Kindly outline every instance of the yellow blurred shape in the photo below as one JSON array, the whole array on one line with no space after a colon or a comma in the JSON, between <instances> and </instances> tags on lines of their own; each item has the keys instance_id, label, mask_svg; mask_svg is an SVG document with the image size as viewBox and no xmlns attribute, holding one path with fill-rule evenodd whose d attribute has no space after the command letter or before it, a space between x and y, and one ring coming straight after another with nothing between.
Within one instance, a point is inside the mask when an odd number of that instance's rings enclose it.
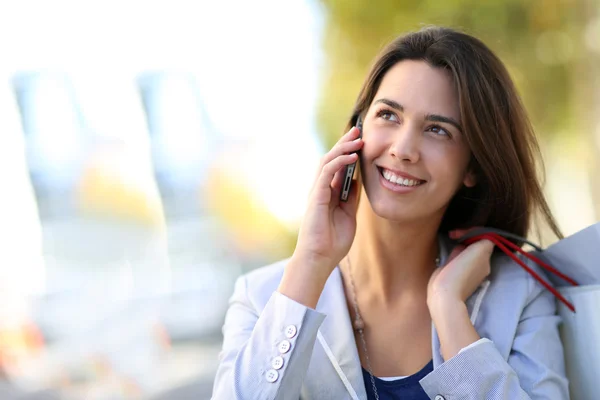
<instances>
[{"instance_id":1,"label":"yellow blurred shape","mask_svg":"<svg viewBox=\"0 0 600 400\"><path fill-rule=\"evenodd\" d=\"M144 194L119 182L118 178L113 177L106 174L101 170L93 168L85 172L80 189L80 198L82 207L84 211L138 221L152 225L158 224L159 220L159 215L153 208Z\"/></svg>"},{"instance_id":2,"label":"yellow blurred shape","mask_svg":"<svg viewBox=\"0 0 600 400\"><path fill-rule=\"evenodd\" d=\"M139 163L135 156L119 149L108 152L102 152L92 159L82 176L78 190L78 200L83 211L100 215L138 222L152 226L164 226L164 216L160 197L150 168L140 168Z\"/></svg>"},{"instance_id":3,"label":"yellow blurred shape","mask_svg":"<svg viewBox=\"0 0 600 400\"><path fill-rule=\"evenodd\" d=\"M206 193L208 205L216 216L225 222L230 231L234 235L234 239L243 251L261 251L276 256L283 256L289 253L294 234L287 229L260 201L256 199L251 191L245 184L244 180L222 168L212 170L208 180Z\"/></svg>"},{"instance_id":4,"label":"yellow blurred shape","mask_svg":"<svg viewBox=\"0 0 600 400\"><path fill-rule=\"evenodd\" d=\"M44 346L43 336L37 327L31 323L23 323L19 325L8 327L0 327L0 371L3 369L10 369L12 372L18 370L20 362L36 355L41 351Z\"/></svg>"}]
</instances>

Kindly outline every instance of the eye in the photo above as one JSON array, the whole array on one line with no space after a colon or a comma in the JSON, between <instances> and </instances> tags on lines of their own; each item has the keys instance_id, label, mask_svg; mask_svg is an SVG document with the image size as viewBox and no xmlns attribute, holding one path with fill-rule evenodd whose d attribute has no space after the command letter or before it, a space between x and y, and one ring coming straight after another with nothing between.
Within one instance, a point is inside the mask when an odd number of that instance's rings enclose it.
<instances>
[{"instance_id":1,"label":"eye","mask_svg":"<svg viewBox=\"0 0 600 400\"><path fill-rule=\"evenodd\" d=\"M438 125L433 125L428 128L428 130L432 132L437 136L445 136L449 138L451 137L450 133L445 129L441 127Z\"/></svg>"},{"instance_id":2,"label":"eye","mask_svg":"<svg viewBox=\"0 0 600 400\"><path fill-rule=\"evenodd\" d=\"M384 109L380 109L376 114L376 118L381 118L388 121L397 122L398 120L397 116L392 112L390 110Z\"/></svg>"}]
</instances>

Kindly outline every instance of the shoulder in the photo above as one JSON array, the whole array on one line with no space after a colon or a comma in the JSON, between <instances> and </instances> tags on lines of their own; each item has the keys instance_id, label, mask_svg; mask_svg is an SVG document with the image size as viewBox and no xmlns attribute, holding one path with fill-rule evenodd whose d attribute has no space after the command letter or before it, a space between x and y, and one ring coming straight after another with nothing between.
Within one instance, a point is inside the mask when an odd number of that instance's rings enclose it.
<instances>
[{"instance_id":1,"label":"shoulder","mask_svg":"<svg viewBox=\"0 0 600 400\"><path fill-rule=\"evenodd\" d=\"M501 253L497 255L494 254L491 262L492 270L488 279L490 283L482 302L480 316L477 322L476 327L481 336L490 338L504 357L508 358L518 331L518 327L521 322L532 317L552 317L556 315L556 298L526 270L507 255ZM518 256L528 268L542 279L548 283L547 275L537 264L523 256Z\"/></svg>"},{"instance_id":2,"label":"shoulder","mask_svg":"<svg viewBox=\"0 0 600 400\"><path fill-rule=\"evenodd\" d=\"M247 301L251 304L253 308L259 312L262 310L272 295L277 289L282 279L285 268L289 261L288 258L258 268L242 275L238 278L235 291L239 294L240 291L243 291Z\"/></svg>"},{"instance_id":3,"label":"shoulder","mask_svg":"<svg viewBox=\"0 0 600 400\"><path fill-rule=\"evenodd\" d=\"M536 275L545 282L549 282L546 272L538 264L526 257L520 254L516 255L518 259L522 261L526 268L519 264L509 256L503 253L496 253L492 256L491 263L491 273L489 279L494 286L498 286L504 290L504 294L513 297L513 300L519 300L525 306L546 289L536 279L533 275Z\"/></svg>"},{"instance_id":4,"label":"shoulder","mask_svg":"<svg viewBox=\"0 0 600 400\"><path fill-rule=\"evenodd\" d=\"M523 311L529 302L533 292L534 287L531 276L522 267L506 254L496 251L491 257L491 272L487 279L488 283L483 293L481 288L474 293L470 301L475 302L474 298L482 298L481 313L478 323L493 331L513 330L508 327L516 327ZM526 262L527 267L533 267L531 262Z\"/></svg>"}]
</instances>

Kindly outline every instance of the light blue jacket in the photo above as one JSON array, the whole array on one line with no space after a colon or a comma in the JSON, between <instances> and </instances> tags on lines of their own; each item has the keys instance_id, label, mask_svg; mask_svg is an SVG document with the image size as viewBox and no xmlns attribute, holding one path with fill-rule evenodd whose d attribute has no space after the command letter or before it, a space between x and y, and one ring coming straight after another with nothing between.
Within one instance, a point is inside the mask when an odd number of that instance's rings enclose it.
<instances>
[{"instance_id":1,"label":"light blue jacket","mask_svg":"<svg viewBox=\"0 0 600 400\"><path fill-rule=\"evenodd\" d=\"M223 328L224 340L213 390L213 399L290 399L295 400L366 399L361 366L349 315L340 271L337 267L328 279L315 311L276 292L288 260L284 260L248 273L237 280ZM558 329L560 319L556 314L556 299L519 266L503 254L492 256L492 273L466 303L476 330L483 339L474 346L470 346L445 363L440 352L439 338L432 323L432 349L434 370L419 382L429 397L436 400L471 399L543 399L560 400L569 398L562 346ZM447 258L451 242L447 237L440 237L443 266ZM544 277L540 269L528 264Z\"/></svg>"}]
</instances>

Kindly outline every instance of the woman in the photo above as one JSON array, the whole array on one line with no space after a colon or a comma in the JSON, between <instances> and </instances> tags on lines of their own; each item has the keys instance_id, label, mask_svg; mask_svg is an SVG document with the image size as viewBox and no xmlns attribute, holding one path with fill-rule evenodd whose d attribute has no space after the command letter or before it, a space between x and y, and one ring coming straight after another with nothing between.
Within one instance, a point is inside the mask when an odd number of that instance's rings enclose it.
<instances>
[{"instance_id":1,"label":"woman","mask_svg":"<svg viewBox=\"0 0 600 400\"><path fill-rule=\"evenodd\" d=\"M362 138L353 126L324 157L311 196L292 258L249 273L237 281L223 329L224 339L213 397L219 399L567 399L568 391L554 297L505 255L493 253L493 243L483 240L465 247L454 245L456 239L472 227L486 225L526 237L534 211L540 212L557 236L562 237L550 212L536 175L535 158L540 153L527 117L507 70L495 55L479 40L454 30L433 27L403 36L391 43L376 60L359 95L349 125L355 125L359 117L364 121ZM360 182L354 184L348 202L338 200L345 167L360 158Z\"/></svg>"}]
</instances>

